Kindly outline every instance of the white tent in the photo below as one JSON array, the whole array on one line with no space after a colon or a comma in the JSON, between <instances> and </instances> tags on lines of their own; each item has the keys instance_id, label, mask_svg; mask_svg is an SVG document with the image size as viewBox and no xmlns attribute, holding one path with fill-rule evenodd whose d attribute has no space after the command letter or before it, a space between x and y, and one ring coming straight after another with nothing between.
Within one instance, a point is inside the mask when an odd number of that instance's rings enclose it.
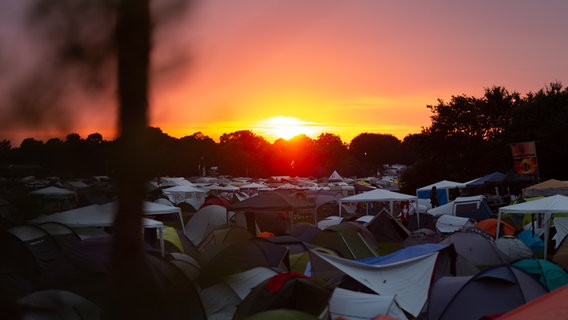
<instances>
[{"instance_id":1,"label":"white tent","mask_svg":"<svg viewBox=\"0 0 568 320\"><path fill-rule=\"evenodd\" d=\"M395 302L395 296L391 296L352 291L338 287L336 286L329 301L329 312L333 320L334 319L341 317L347 320L372 319L380 315L385 315L393 317L397 319L406 320L407 318L405 314Z\"/></svg>"},{"instance_id":2,"label":"white tent","mask_svg":"<svg viewBox=\"0 0 568 320\"><path fill-rule=\"evenodd\" d=\"M390 296L395 296L396 303L403 309L416 317L420 312L426 303L433 273L434 267L438 257L439 251L401 261L378 265L372 265L319 252L315 250L310 250L310 256L314 259L319 259L329 264L363 284L371 290L381 295ZM312 276L318 277L317 272L314 271Z\"/></svg>"},{"instance_id":3,"label":"white tent","mask_svg":"<svg viewBox=\"0 0 568 320\"><path fill-rule=\"evenodd\" d=\"M200 293L201 298L209 320L231 319L236 311L238 305L251 291L254 288L264 281L274 276L278 273L266 267L257 267L236 274L225 277L222 282L203 289Z\"/></svg>"},{"instance_id":4,"label":"white tent","mask_svg":"<svg viewBox=\"0 0 568 320\"><path fill-rule=\"evenodd\" d=\"M229 215L225 207L218 205L208 205L196 211L186 224L184 231L189 240L196 246L199 246L203 240L205 240L210 233L215 230L228 226L229 222Z\"/></svg>"},{"instance_id":5,"label":"white tent","mask_svg":"<svg viewBox=\"0 0 568 320\"><path fill-rule=\"evenodd\" d=\"M501 217L503 213L514 214L525 214L540 213L544 214L544 226L550 226L551 217L553 213L568 213L568 197L561 195L554 195L548 197L502 207L498 211L498 220L496 234L499 235ZM547 258L548 251L549 227L546 227L544 231L544 258Z\"/></svg>"},{"instance_id":6,"label":"white tent","mask_svg":"<svg viewBox=\"0 0 568 320\"><path fill-rule=\"evenodd\" d=\"M461 206L472 206L478 209L485 198L483 195L475 195L477 196L458 197L451 201L445 204L435 208L428 209L427 213L434 216L449 215L456 215L456 210Z\"/></svg>"},{"instance_id":7,"label":"white tent","mask_svg":"<svg viewBox=\"0 0 568 320\"><path fill-rule=\"evenodd\" d=\"M72 196L76 194L74 191L64 188L57 187L53 186L48 186L50 187L47 187L35 190L29 192L30 195L41 196L65 196L67 195Z\"/></svg>"},{"instance_id":8,"label":"white tent","mask_svg":"<svg viewBox=\"0 0 568 320\"><path fill-rule=\"evenodd\" d=\"M328 181L342 181L344 180L342 176L335 170L334 170L328 179Z\"/></svg>"},{"instance_id":9,"label":"white tent","mask_svg":"<svg viewBox=\"0 0 568 320\"><path fill-rule=\"evenodd\" d=\"M95 204L53 214L40 216L30 221L34 223L53 222L58 222L64 224L73 229L92 227L112 227L114 224L114 220L117 210L116 202L112 202L101 205ZM142 224L144 228L152 228L158 230L162 255L164 255L164 239L163 234L164 224L156 220L146 218L142 218ZM151 212L152 215L157 214L165 214L164 208L155 209L158 206L149 205L148 207L154 208L154 211L150 210L143 212L147 214ZM155 204L163 207L163 205Z\"/></svg>"},{"instance_id":10,"label":"white tent","mask_svg":"<svg viewBox=\"0 0 568 320\"><path fill-rule=\"evenodd\" d=\"M473 227L474 223L469 218L461 217L450 215L441 215L436 221L436 229L442 233L451 233L469 227Z\"/></svg>"},{"instance_id":11,"label":"white tent","mask_svg":"<svg viewBox=\"0 0 568 320\"><path fill-rule=\"evenodd\" d=\"M175 186L163 189L162 191L168 198L171 201L175 204L178 204L182 202L190 202L199 203L199 207L205 201L206 190L194 186L184 185Z\"/></svg>"},{"instance_id":12,"label":"white tent","mask_svg":"<svg viewBox=\"0 0 568 320\"><path fill-rule=\"evenodd\" d=\"M340 215L341 213L341 204L347 202L389 202L389 213L392 215L394 211L394 202L416 201L417 197L415 196L405 194L386 190L382 189L373 190L346 197L339 199L338 201L340 205Z\"/></svg>"}]
</instances>

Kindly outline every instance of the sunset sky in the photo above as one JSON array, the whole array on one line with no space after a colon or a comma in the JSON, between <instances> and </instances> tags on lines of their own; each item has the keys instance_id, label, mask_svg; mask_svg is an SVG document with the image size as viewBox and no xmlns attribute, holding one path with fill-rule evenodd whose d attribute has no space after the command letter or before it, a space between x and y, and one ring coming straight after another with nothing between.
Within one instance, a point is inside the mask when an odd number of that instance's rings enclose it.
<instances>
[{"instance_id":1,"label":"sunset sky","mask_svg":"<svg viewBox=\"0 0 568 320\"><path fill-rule=\"evenodd\" d=\"M523 94L536 91L555 81L568 85L568 18L568 0L391 1L369 0L201 0L196 3L175 30L156 34L155 67L157 74L168 67L161 57L187 59L184 63L174 64L175 74L154 77L150 114L151 125L161 128L165 133L178 138L200 131L218 141L220 134L250 129L271 141L302 132L315 139L321 132L336 133L347 143L358 134L366 132L392 134L400 139L430 125L430 110L425 106L437 104L437 99L448 101L452 95L482 96L485 88L499 86ZM98 131L107 139L115 138L116 106L79 106L68 129L84 137ZM17 37L17 5L2 3L0 7L0 43L18 38L15 46L26 48L27 44ZM17 146L22 137L41 137L40 132L57 128L20 128L13 125L0 127L0 139L13 139ZM0 63L10 57L10 52L2 45ZM9 88L9 78L2 76L0 89ZM287 132L285 123L293 127Z\"/></svg>"}]
</instances>

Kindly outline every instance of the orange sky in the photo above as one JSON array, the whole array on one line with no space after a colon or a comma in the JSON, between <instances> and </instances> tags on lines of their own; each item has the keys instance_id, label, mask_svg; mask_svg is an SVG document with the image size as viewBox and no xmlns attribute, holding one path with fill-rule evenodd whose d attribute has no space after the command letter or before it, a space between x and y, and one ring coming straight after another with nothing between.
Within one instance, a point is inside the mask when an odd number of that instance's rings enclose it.
<instances>
[{"instance_id":1,"label":"orange sky","mask_svg":"<svg viewBox=\"0 0 568 320\"><path fill-rule=\"evenodd\" d=\"M276 116L297 118L306 128L305 133L315 138L321 131L337 134L347 143L358 134L363 132L392 134L401 139L430 125L430 112L426 105L436 104L438 98L448 100L451 96L464 94L481 97L485 88L497 85L522 94L538 90L555 81L568 82L568 43L566 39L568 2L561 0L539 2L522 0L456 2L451 0L420 2L415 1L339 0L200 0L176 31L162 31L156 35L155 70L150 115L151 124L174 137L181 137L199 131L217 140L220 134L243 130L252 130L273 142L266 120ZM115 123L114 107L85 107L84 112L76 113L72 129L84 136L97 131L110 140ZM172 64L180 59L187 59L184 64Z\"/></svg>"}]
</instances>

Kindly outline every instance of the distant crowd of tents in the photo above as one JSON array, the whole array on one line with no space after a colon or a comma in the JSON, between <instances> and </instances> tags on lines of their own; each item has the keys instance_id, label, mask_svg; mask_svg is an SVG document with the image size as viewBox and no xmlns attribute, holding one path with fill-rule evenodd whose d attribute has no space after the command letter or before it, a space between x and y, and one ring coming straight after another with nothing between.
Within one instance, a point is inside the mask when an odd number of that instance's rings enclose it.
<instances>
[{"instance_id":1,"label":"distant crowd of tents","mask_svg":"<svg viewBox=\"0 0 568 320\"><path fill-rule=\"evenodd\" d=\"M554 179L524 187L522 193L496 206L490 203L487 190L496 186L484 182L505 177L501 174L494 174L464 183L443 181L418 189L415 196L378 188L364 179L348 180L334 172L326 182L280 176L269 182L238 178L229 181L203 177L199 180L160 177L149 182L143 220L147 261L168 298L168 307L176 318L185 319L434 319L533 319L535 314L549 314L546 319L567 318L568 312L551 313L562 298L568 298L568 241L564 241L568 232L568 183ZM8 201L0 209L4 227L0 234L0 301L7 311L0 311L0 317L7 318L17 310L22 315L52 314L72 319L101 319L109 303L112 228L117 206L111 192L84 192L89 186L75 185L75 189L61 183L29 191L29 197L39 213L20 222ZM441 206L432 209L429 203L429 192L435 184Z\"/></svg>"}]
</instances>

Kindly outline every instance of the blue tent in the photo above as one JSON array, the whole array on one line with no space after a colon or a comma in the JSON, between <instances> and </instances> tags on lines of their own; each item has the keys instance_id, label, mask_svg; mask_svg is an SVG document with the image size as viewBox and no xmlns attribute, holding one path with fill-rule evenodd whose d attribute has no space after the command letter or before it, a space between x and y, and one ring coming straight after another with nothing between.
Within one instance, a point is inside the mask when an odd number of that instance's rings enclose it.
<instances>
[{"instance_id":1,"label":"blue tent","mask_svg":"<svg viewBox=\"0 0 568 320\"><path fill-rule=\"evenodd\" d=\"M486 186L486 182L488 181L502 179L505 175L504 173L498 172L493 172L493 173L480 177L467 183L466 184L466 188L483 188Z\"/></svg>"}]
</instances>

